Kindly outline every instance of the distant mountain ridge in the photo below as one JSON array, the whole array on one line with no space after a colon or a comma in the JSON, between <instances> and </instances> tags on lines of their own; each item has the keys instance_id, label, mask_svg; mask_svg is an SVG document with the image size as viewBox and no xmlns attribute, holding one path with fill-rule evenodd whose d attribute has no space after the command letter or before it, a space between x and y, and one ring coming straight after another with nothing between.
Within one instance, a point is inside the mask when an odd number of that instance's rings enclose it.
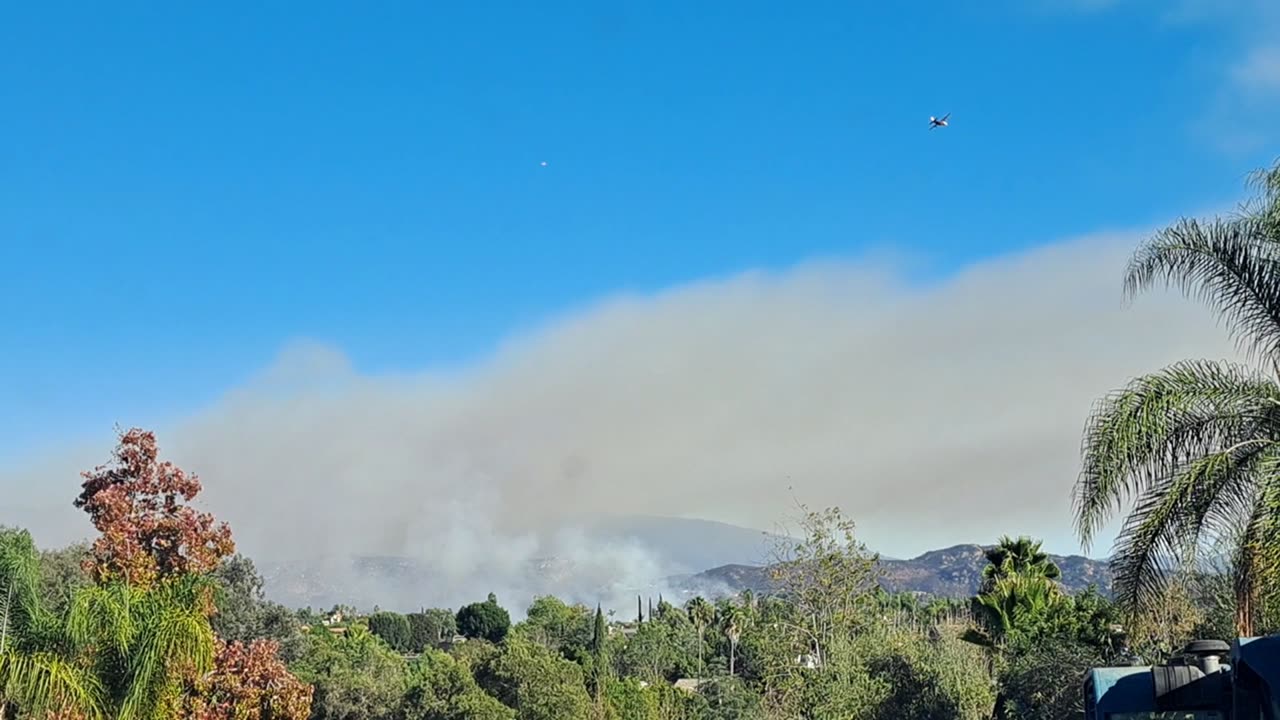
<instances>
[{"instance_id":1,"label":"distant mountain ridge","mask_svg":"<svg viewBox=\"0 0 1280 720\"><path fill-rule=\"evenodd\" d=\"M908 560L880 559L881 586L892 592L912 592L941 597L966 597L974 595L979 589L983 569L987 563L985 551L989 546L964 544L927 552ZM747 564L729 564L694 574L670 579L688 594L711 594L749 590L758 593L766 593L772 588L767 567ZM1050 554L1050 558L1061 570L1063 588L1070 592L1078 592L1093 586L1108 596L1111 591L1111 575L1107 562L1076 555L1064 556Z\"/></svg>"}]
</instances>

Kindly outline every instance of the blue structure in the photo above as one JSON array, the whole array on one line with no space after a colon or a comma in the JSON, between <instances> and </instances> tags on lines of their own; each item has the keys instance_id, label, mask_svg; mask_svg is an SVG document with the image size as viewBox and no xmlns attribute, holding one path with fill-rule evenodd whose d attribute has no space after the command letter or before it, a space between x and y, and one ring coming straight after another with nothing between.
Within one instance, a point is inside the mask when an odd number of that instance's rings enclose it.
<instances>
[{"instance_id":1,"label":"blue structure","mask_svg":"<svg viewBox=\"0 0 1280 720\"><path fill-rule=\"evenodd\" d=\"M1231 645L1217 641L1197 641L1188 645L1181 658L1165 665L1095 668L1088 673L1084 686L1085 718L1091 720L1280 720L1280 704L1276 701L1280 690L1280 635L1238 639Z\"/></svg>"}]
</instances>

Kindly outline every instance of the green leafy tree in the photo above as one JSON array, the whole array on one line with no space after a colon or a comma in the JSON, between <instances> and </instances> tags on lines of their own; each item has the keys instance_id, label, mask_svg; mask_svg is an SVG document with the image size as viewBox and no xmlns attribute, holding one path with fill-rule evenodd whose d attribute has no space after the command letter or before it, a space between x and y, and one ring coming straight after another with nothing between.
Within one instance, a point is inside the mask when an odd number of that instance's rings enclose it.
<instances>
[{"instance_id":1,"label":"green leafy tree","mask_svg":"<svg viewBox=\"0 0 1280 720\"><path fill-rule=\"evenodd\" d=\"M820 666L828 645L858 628L869 616L868 610L874 607L875 593L878 588L878 557L854 538L854 523L844 517L838 507L816 512L802 506L801 539L797 541L782 540L769 573L779 593L794 609L792 620L774 620L789 631L793 639L792 656L813 655Z\"/></svg>"},{"instance_id":2,"label":"green leafy tree","mask_svg":"<svg viewBox=\"0 0 1280 720\"><path fill-rule=\"evenodd\" d=\"M501 642L510 630L511 624L509 613L499 605L495 595L491 593L485 602L466 605L458 611L456 622L459 632L466 637L484 639L494 643Z\"/></svg>"},{"instance_id":3,"label":"green leafy tree","mask_svg":"<svg viewBox=\"0 0 1280 720\"><path fill-rule=\"evenodd\" d=\"M546 648L517 634L511 636L504 644L501 655L493 662L493 687L496 696L508 706L516 709L519 720L586 720L590 715L592 705L586 690L581 667Z\"/></svg>"},{"instance_id":4,"label":"green leafy tree","mask_svg":"<svg viewBox=\"0 0 1280 720\"><path fill-rule=\"evenodd\" d=\"M307 634L304 652L291 668L298 678L314 686L312 705L312 720L378 720L395 717L408 690L406 661L366 629L355 624L341 634L336 634L323 627L315 627Z\"/></svg>"},{"instance_id":5,"label":"green leafy tree","mask_svg":"<svg viewBox=\"0 0 1280 720\"><path fill-rule=\"evenodd\" d=\"M619 720L662 720L659 710L659 697L657 692L652 691L643 682L636 678L619 678L608 683L606 693L609 713L609 717Z\"/></svg>"},{"instance_id":6,"label":"green leafy tree","mask_svg":"<svg viewBox=\"0 0 1280 720\"><path fill-rule=\"evenodd\" d=\"M837 718L858 717L873 708L886 691L882 684L867 675L852 640L874 620L878 558L854 538L854 525L835 507L816 513L800 505L802 512L799 540L781 540L770 572L778 594L757 625L761 632L752 649L753 672L762 679L766 711L784 717Z\"/></svg>"},{"instance_id":7,"label":"green leafy tree","mask_svg":"<svg viewBox=\"0 0 1280 720\"><path fill-rule=\"evenodd\" d=\"M640 626L622 649L617 658L617 666L622 674L651 683L663 682L676 676L679 665L679 650L677 644L673 641L674 631L667 623L649 622Z\"/></svg>"},{"instance_id":8,"label":"green leafy tree","mask_svg":"<svg viewBox=\"0 0 1280 720\"><path fill-rule=\"evenodd\" d=\"M1280 551L1280 425L1280 277L1280 167L1256 174L1261 197L1239 216L1209 221L1185 219L1159 232L1140 247L1128 265L1125 286L1130 295L1161 284L1175 286L1211 307L1254 363L1248 366L1216 361L1186 361L1138 378L1097 404L1084 432L1084 466L1074 491L1077 532L1086 545L1124 502L1133 500L1112 555L1115 594L1122 604L1138 611L1161 594L1174 566L1192 564L1199 550L1226 542L1232 549L1237 634L1252 635L1267 591L1278 586Z\"/></svg>"},{"instance_id":9,"label":"green leafy tree","mask_svg":"<svg viewBox=\"0 0 1280 720\"><path fill-rule=\"evenodd\" d=\"M501 653L500 647L490 642L482 639L474 639L451 646L449 653L455 660L467 668L479 680L491 671L492 664Z\"/></svg>"},{"instance_id":10,"label":"green leafy tree","mask_svg":"<svg viewBox=\"0 0 1280 720\"><path fill-rule=\"evenodd\" d=\"M706 709L703 715L707 720L763 720L765 716L761 704L761 697L738 678L720 677L701 683L698 688L698 692L705 702Z\"/></svg>"},{"instance_id":11,"label":"green leafy tree","mask_svg":"<svg viewBox=\"0 0 1280 720\"><path fill-rule=\"evenodd\" d=\"M428 648L410 667L406 692L401 713L402 720L515 720L516 713L496 699L486 694L478 685L467 667L446 653Z\"/></svg>"},{"instance_id":12,"label":"green leafy tree","mask_svg":"<svg viewBox=\"0 0 1280 720\"><path fill-rule=\"evenodd\" d=\"M408 619L402 614L386 611L373 613L367 620L367 625L370 632L384 641L390 647L399 652L409 652L412 642L411 628Z\"/></svg>"},{"instance_id":13,"label":"green leafy tree","mask_svg":"<svg viewBox=\"0 0 1280 720\"><path fill-rule=\"evenodd\" d=\"M437 646L451 639L457 631L456 618L455 614L448 610L436 608L424 610L418 613L412 613L407 616L410 628L410 647L413 652L422 652L427 649Z\"/></svg>"},{"instance_id":14,"label":"green leafy tree","mask_svg":"<svg viewBox=\"0 0 1280 720\"><path fill-rule=\"evenodd\" d=\"M68 608L76 591L92 584L92 580L84 568L91 558L90 545L86 542L79 542L63 548L41 551L39 559L40 581L40 591L43 601L51 613L62 616Z\"/></svg>"},{"instance_id":15,"label":"green leafy tree","mask_svg":"<svg viewBox=\"0 0 1280 720\"><path fill-rule=\"evenodd\" d=\"M215 603L216 611L211 620L215 635L229 643L239 642L248 645L259 639L271 640L278 646L280 657L287 662L294 661L302 651L303 637L300 622L295 614L283 606L266 600L263 590L264 581L250 558L238 554L224 560L214 572L212 577L216 588Z\"/></svg>"},{"instance_id":16,"label":"green leafy tree","mask_svg":"<svg viewBox=\"0 0 1280 720\"><path fill-rule=\"evenodd\" d=\"M587 607L580 604L570 605L553 596L536 597L528 609L525 620L517 627L525 636L570 659L575 659L583 652L593 647L593 615Z\"/></svg>"}]
</instances>

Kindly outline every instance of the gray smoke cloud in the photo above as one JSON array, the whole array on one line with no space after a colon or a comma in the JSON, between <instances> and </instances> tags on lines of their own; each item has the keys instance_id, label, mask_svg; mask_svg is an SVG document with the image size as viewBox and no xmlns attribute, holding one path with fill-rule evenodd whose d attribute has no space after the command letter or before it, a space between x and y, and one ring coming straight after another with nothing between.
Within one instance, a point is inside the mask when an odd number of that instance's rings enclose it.
<instances>
[{"instance_id":1,"label":"gray smoke cloud","mask_svg":"<svg viewBox=\"0 0 1280 720\"><path fill-rule=\"evenodd\" d=\"M256 379L174 426L157 428L164 454L205 479L204 505L232 524L241 549L265 564L280 561L317 567L348 597L378 598L383 607L459 604L494 590L516 609L544 590L626 611L638 590L662 591L652 582L673 570L668 559L642 543L592 534L614 514L698 517L769 529L792 511L792 495L815 507L840 505L871 547L898 558L961 542L987 542L1002 533L1032 533L1057 552L1074 552L1069 497L1078 469L1081 428L1093 401L1130 378L1187 357L1234 358L1232 345L1203 308L1174 294L1150 294L1127 306L1120 290L1124 264L1141 233L1094 235L978 263L935 283L910 283L890 262L823 262L697 282L654 294L610 298L512 338L484 362L461 371L371 377L352 368L338 348L293 346ZM46 545L86 535L85 521L68 505L79 471L105 460L112 440L105 431L102 444L35 461L0 474L0 521L29 526ZM351 555L404 556L417 564L377 581L347 573Z\"/></svg>"}]
</instances>

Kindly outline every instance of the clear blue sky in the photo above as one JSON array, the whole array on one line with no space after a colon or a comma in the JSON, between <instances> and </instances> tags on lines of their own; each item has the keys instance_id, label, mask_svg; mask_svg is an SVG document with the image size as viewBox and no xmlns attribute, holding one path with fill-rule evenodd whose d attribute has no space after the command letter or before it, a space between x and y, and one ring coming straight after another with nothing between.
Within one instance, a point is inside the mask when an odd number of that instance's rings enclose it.
<instances>
[{"instance_id":1,"label":"clear blue sky","mask_svg":"<svg viewBox=\"0 0 1280 720\"><path fill-rule=\"evenodd\" d=\"M335 343L367 372L463 363L482 355L508 332L613 291L654 289L705 276L888 247L930 256L935 272L1002 251L1083 232L1144 223L1234 197L1242 173L1268 159L1267 147L1229 153L1211 141L1214 101L1240 37L1227 23L1164 24L1150 2L1119 2L1106 12L1041 11L1032 0L968 0L928 3L702 1L271 3L45 2L7 3L0 15L0 419L3 456L72 434L199 407L270 361L284 343L299 336ZM954 112L947 131L926 130L929 115Z\"/></svg>"}]
</instances>

